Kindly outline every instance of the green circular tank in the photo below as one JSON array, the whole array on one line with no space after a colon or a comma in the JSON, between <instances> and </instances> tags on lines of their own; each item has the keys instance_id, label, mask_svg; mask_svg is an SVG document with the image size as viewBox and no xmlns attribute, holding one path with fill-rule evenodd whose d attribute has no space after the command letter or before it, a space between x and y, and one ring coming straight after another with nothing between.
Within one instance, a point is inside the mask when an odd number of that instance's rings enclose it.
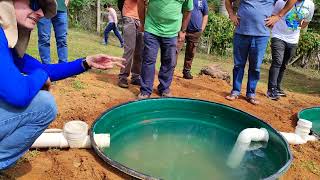
<instances>
[{"instance_id":1,"label":"green circular tank","mask_svg":"<svg viewBox=\"0 0 320 180\"><path fill-rule=\"evenodd\" d=\"M311 131L320 137L320 107L312 107L301 110L298 114L298 118L300 119L304 119L312 122L312 126Z\"/></svg>"},{"instance_id":2,"label":"green circular tank","mask_svg":"<svg viewBox=\"0 0 320 180\"><path fill-rule=\"evenodd\" d=\"M98 118L91 127L90 134L92 145L95 151L106 163L119 170L135 178L142 179L194 180L195 179L203 180L210 179L275 179L282 175L289 167L292 161L293 157L287 142L279 133L268 124L257 118L240 110L221 104L200 100L180 98L159 98L128 102L109 109ZM243 158L239 167L231 169L225 164L240 132L247 128L266 128L269 134L269 141L255 149L248 150ZM98 148L93 138L93 133L110 133L110 147L103 149Z\"/></svg>"}]
</instances>

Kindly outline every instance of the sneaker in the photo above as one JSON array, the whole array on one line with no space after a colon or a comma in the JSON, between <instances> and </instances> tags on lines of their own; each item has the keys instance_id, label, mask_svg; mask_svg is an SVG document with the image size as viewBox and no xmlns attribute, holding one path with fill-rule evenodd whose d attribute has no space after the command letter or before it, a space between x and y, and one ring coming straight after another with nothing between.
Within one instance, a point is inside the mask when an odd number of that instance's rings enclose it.
<instances>
[{"instance_id":1,"label":"sneaker","mask_svg":"<svg viewBox=\"0 0 320 180\"><path fill-rule=\"evenodd\" d=\"M286 96L285 92L281 89L277 89L277 92L278 96L286 97Z\"/></svg>"},{"instance_id":2,"label":"sneaker","mask_svg":"<svg viewBox=\"0 0 320 180\"><path fill-rule=\"evenodd\" d=\"M141 93L140 92L137 98L140 100L145 99L146 99L150 98L150 95Z\"/></svg>"},{"instance_id":3,"label":"sneaker","mask_svg":"<svg viewBox=\"0 0 320 180\"><path fill-rule=\"evenodd\" d=\"M161 97L164 98L173 97L172 93L170 92L165 92L161 94Z\"/></svg>"},{"instance_id":4,"label":"sneaker","mask_svg":"<svg viewBox=\"0 0 320 180\"><path fill-rule=\"evenodd\" d=\"M184 71L183 74L183 78L186 79L193 79L193 77L190 72L191 71Z\"/></svg>"},{"instance_id":5,"label":"sneaker","mask_svg":"<svg viewBox=\"0 0 320 180\"><path fill-rule=\"evenodd\" d=\"M118 84L119 87L124 88L128 88L129 86L127 79L119 79Z\"/></svg>"},{"instance_id":6,"label":"sneaker","mask_svg":"<svg viewBox=\"0 0 320 180\"><path fill-rule=\"evenodd\" d=\"M131 84L134 85L141 86L141 79L131 79Z\"/></svg>"},{"instance_id":7,"label":"sneaker","mask_svg":"<svg viewBox=\"0 0 320 180\"><path fill-rule=\"evenodd\" d=\"M272 100L278 100L280 97L276 89L274 88L272 88L268 90L267 93L267 97Z\"/></svg>"}]
</instances>

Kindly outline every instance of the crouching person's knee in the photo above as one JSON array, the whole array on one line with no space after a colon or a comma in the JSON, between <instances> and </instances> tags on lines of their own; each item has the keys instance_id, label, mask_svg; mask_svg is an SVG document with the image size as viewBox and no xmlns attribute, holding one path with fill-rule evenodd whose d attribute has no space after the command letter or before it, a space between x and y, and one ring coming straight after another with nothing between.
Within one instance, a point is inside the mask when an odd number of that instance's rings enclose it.
<instances>
[{"instance_id":1,"label":"crouching person's knee","mask_svg":"<svg viewBox=\"0 0 320 180\"><path fill-rule=\"evenodd\" d=\"M57 108L54 97L50 92L46 91L40 91L36 96L34 99L32 103L35 104L38 112L41 112L42 116L42 118L37 120L38 122L36 123L42 123L45 125L49 124L56 118L57 114Z\"/></svg>"}]
</instances>

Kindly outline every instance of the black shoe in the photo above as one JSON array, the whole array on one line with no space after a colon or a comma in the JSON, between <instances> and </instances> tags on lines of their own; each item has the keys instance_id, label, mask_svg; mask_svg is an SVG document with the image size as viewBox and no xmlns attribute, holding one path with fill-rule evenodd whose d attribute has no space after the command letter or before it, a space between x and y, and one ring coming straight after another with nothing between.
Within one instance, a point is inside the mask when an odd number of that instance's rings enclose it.
<instances>
[{"instance_id":1,"label":"black shoe","mask_svg":"<svg viewBox=\"0 0 320 180\"><path fill-rule=\"evenodd\" d=\"M190 72L191 71L184 71L183 74L183 78L188 79L193 79L193 77Z\"/></svg>"},{"instance_id":2,"label":"black shoe","mask_svg":"<svg viewBox=\"0 0 320 180\"><path fill-rule=\"evenodd\" d=\"M267 97L272 100L279 100L280 97L277 92L275 88L272 88L268 90L267 93Z\"/></svg>"},{"instance_id":3,"label":"black shoe","mask_svg":"<svg viewBox=\"0 0 320 180\"><path fill-rule=\"evenodd\" d=\"M141 79L132 79L131 82L132 86L133 85L141 86Z\"/></svg>"},{"instance_id":4,"label":"black shoe","mask_svg":"<svg viewBox=\"0 0 320 180\"><path fill-rule=\"evenodd\" d=\"M127 79L119 79L118 84L119 87L124 88L128 88L129 86Z\"/></svg>"},{"instance_id":5,"label":"black shoe","mask_svg":"<svg viewBox=\"0 0 320 180\"><path fill-rule=\"evenodd\" d=\"M277 89L277 92L278 96L286 97L287 96L283 90L281 89Z\"/></svg>"}]
</instances>

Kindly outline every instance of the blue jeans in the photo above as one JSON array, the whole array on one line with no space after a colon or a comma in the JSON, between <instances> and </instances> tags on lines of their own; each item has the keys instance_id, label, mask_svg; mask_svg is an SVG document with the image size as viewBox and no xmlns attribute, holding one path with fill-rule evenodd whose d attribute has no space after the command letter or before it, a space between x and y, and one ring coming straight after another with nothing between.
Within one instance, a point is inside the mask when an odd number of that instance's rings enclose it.
<instances>
[{"instance_id":1,"label":"blue jeans","mask_svg":"<svg viewBox=\"0 0 320 180\"><path fill-rule=\"evenodd\" d=\"M260 68L262 63L269 38L268 36L252 36L236 34L234 35L233 48L234 63L233 74L233 85L232 94L239 95L241 91L241 87L244 73L244 69L248 58L249 60L249 64L248 77L246 97L255 97L255 93L257 84L260 78Z\"/></svg>"},{"instance_id":2,"label":"blue jeans","mask_svg":"<svg viewBox=\"0 0 320 180\"><path fill-rule=\"evenodd\" d=\"M49 92L45 91L40 91L35 97L30 104L30 105L24 108L20 108L14 107L1 100L0 101L0 166L0 170L5 169L13 165L18 159L24 155L27 150L31 147L34 142L43 132L48 126L55 118L57 113L57 110L54 98Z\"/></svg>"},{"instance_id":3,"label":"blue jeans","mask_svg":"<svg viewBox=\"0 0 320 180\"><path fill-rule=\"evenodd\" d=\"M52 19L48 19L44 17L40 19L37 25L38 29L38 46L40 57L42 61L42 63L47 64L51 64L50 49L51 27L51 23L52 23L55 35L57 48L57 51L59 59L58 63L63 63L68 61L68 54L67 39L68 21L68 17L67 12L64 12L58 11L56 15Z\"/></svg>"},{"instance_id":4,"label":"blue jeans","mask_svg":"<svg viewBox=\"0 0 320 180\"><path fill-rule=\"evenodd\" d=\"M115 23L111 22L113 23L108 23L107 27L105 28L104 35L105 42L107 45L108 41L108 35L111 30L113 30L114 34L116 35L119 40L121 44L122 47L123 45L123 40Z\"/></svg>"},{"instance_id":5,"label":"blue jeans","mask_svg":"<svg viewBox=\"0 0 320 180\"><path fill-rule=\"evenodd\" d=\"M159 94L166 93L170 92L170 87L173 77L174 70L176 62L176 53L177 37L168 38L156 36L156 35L146 32L144 32L144 43L145 43L143 55L143 60L141 70L141 86L140 90L142 94L150 95L152 93L154 80L155 71L155 67L158 51L160 47L161 53L161 59L160 57L161 63L160 70L158 76L159 81L158 90Z\"/></svg>"}]
</instances>

